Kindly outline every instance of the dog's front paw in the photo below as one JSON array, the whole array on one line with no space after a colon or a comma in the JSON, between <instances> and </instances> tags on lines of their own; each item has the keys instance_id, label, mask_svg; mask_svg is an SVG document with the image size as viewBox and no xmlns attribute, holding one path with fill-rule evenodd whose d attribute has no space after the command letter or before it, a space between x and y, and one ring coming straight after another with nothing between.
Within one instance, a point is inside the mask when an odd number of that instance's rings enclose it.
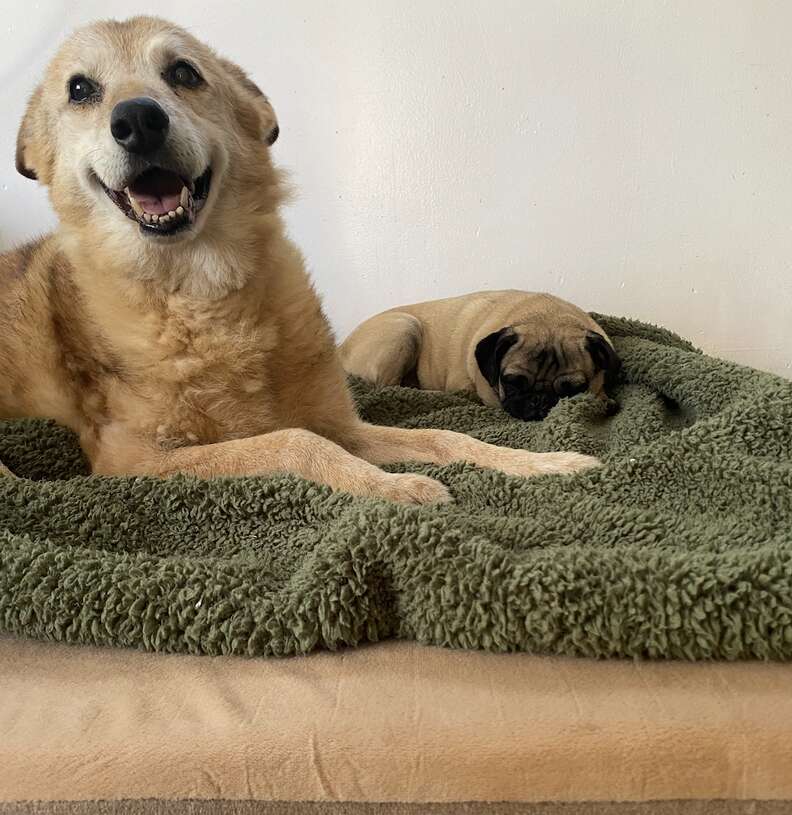
<instances>
[{"instance_id":1,"label":"dog's front paw","mask_svg":"<svg viewBox=\"0 0 792 815\"><path fill-rule=\"evenodd\" d=\"M601 462L596 458L586 455L573 452L561 452L539 453L522 450L502 449L497 458L491 465L508 474L528 477L545 474L570 474L600 466Z\"/></svg>"},{"instance_id":2,"label":"dog's front paw","mask_svg":"<svg viewBox=\"0 0 792 815\"><path fill-rule=\"evenodd\" d=\"M570 474L594 468L601 466L602 462L594 457L573 452L537 453L537 472L544 474Z\"/></svg>"},{"instance_id":3,"label":"dog's front paw","mask_svg":"<svg viewBox=\"0 0 792 815\"><path fill-rule=\"evenodd\" d=\"M447 488L440 482L425 476L413 474L386 474L384 478L372 491L373 495L397 502L415 504L447 503L453 500Z\"/></svg>"}]
</instances>

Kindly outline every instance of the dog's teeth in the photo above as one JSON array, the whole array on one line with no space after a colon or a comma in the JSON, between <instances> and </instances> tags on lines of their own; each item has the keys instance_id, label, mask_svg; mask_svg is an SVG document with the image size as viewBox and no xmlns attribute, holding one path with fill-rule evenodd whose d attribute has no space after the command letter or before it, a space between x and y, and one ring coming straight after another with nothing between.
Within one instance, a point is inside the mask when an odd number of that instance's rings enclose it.
<instances>
[{"instance_id":1,"label":"dog's teeth","mask_svg":"<svg viewBox=\"0 0 792 815\"><path fill-rule=\"evenodd\" d=\"M183 215L185 211L184 207L180 205L175 211L176 215L181 216Z\"/></svg>"},{"instance_id":2,"label":"dog's teeth","mask_svg":"<svg viewBox=\"0 0 792 815\"><path fill-rule=\"evenodd\" d=\"M151 220L153 223L157 223L159 220L159 215L155 214L152 214L151 216Z\"/></svg>"},{"instance_id":3,"label":"dog's teeth","mask_svg":"<svg viewBox=\"0 0 792 815\"><path fill-rule=\"evenodd\" d=\"M130 194L128 186L125 191L131 206L134 212L138 218L144 216L144 212L142 207L132 194Z\"/></svg>"},{"instance_id":4,"label":"dog's teeth","mask_svg":"<svg viewBox=\"0 0 792 815\"><path fill-rule=\"evenodd\" d=\"M149 213L143 213L143 216L146 223L151 223L152 221L152 215Z\"/></svg>"},{"instance_id":5,"label":"dog's teeth","mask_svg":"<svg viewBox=\"0 0 792 815\"><path fill-rule=\"evenodd\" d=\"M180 198L180 203L182 207L186 208L188 204L189 198L189 191L186 186L183 186L181 191Z\"/></svg>"},{"instance_id":6,"label":"dog's teeth","mask_svg":"<svg viewBox=\"0 0 792 815\"><path fill-rule=\"evenodd\" d=\"M168 217L171 218L175 218L177 213L175 210L173 210L168 212Z\"/></svg>"}]
</instances>

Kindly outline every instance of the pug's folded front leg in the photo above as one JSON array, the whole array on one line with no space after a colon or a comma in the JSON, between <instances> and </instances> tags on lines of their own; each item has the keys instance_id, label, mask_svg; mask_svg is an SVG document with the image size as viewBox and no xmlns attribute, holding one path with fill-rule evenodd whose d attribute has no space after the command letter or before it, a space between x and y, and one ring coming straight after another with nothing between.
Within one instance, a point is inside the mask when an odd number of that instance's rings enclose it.
<instances>
[{"instance_id":1,"label":"pug's folded front leg","mask_svg":"<svg viewBox=\"0 0 792 815\"><path fill-rule=\"evenodd\" d=\"M262 475L281 472L294 474L332 488L365 497L378 497L399 502L418 504L448 502L451 497L446 487L436 480L421 475L387 473L329 440L310 431L299 428L286 429L256 436L211 444L182 447L171 450L161 450L142 443L121 428L108 428L103 434L101 445L93 463L93 473L108 475L148 475L166 477L181 473L202 477Z\"/></svg>"},{"instance_id":2,"label":"pug's folded front leg","mask_svg":"<svg viewBox=\"0 0 792 815\"><path fill-rule=\"evenodd\" d=\"M615 415L620 410L620 406L618 402L607 394L605 388L606 372L600 371L593 379L589 386L589 392L602 403L606 415L609 416Z\"/></svg>"}]
</instances>

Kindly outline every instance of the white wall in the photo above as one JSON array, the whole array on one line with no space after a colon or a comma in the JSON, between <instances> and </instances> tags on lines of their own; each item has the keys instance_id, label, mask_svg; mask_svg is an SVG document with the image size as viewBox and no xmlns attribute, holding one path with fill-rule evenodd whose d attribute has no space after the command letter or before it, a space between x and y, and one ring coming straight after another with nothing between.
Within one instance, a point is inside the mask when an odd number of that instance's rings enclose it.
<instances>
[{"instance_id":1,"label":"white wall","mask_svg":"<svg viewBox=\"0 0 792 815\"><path fill-rule=\"evenodd\" d=\"M635 316L671 327L716 354L792 377L792 2L755 0L631 0L334 0L132 3L115 0L5 2L0 32L0 157L0 245L6 247L52 224L45 194L13 171L13 142L24 101L56 43L71 27L94 18L147 10L177 20L249 69L273 100L283 126L275 157L291 170L302 195L288 213L292 232L306 252L331 317L342 337L359 319L390 305L491 287L545 289L604 312Z\"/></svg>"}]
</instances>

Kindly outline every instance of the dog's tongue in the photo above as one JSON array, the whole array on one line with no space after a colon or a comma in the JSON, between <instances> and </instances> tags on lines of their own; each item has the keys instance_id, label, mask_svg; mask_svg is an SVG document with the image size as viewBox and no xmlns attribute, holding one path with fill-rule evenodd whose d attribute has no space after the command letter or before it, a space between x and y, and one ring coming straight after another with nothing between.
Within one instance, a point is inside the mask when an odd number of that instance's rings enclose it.
<instances>
[{"instance_id":1,"label":"dog's tongue","mask_svg":"<svg viewBox=\"0 0 792 815\"><path fill-rule=\"evenodd\" d=\"M128 193L133 196L146 213L161 215L176 210L180 203L180 197L183 183L180 177L175 173L157 168L148 170L136 179L128 188Z\"/></svg>"}]
</instances>

